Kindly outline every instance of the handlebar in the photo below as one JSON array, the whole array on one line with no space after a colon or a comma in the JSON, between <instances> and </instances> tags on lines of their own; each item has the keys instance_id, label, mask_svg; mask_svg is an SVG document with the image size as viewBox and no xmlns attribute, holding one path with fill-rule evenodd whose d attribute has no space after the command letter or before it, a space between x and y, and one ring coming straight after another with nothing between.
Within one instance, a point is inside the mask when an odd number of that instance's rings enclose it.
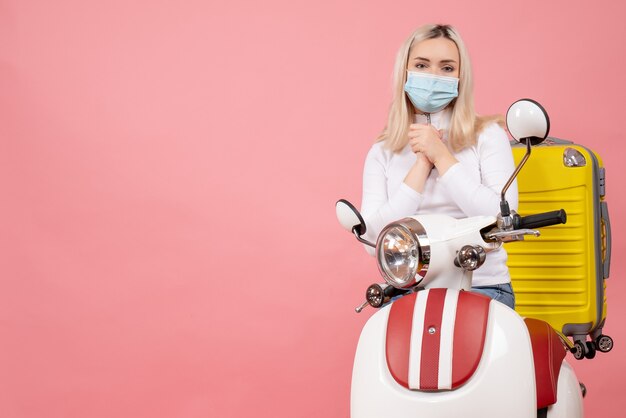
<instances>
[{"instance_id":1,"label":"handlebar","mask_svg":"<svg viewBox=\"0 0 626 418\"><path fill-rule=\"evenodd\" d=\"M522 217L518 215L515 216L513 220L513 225L514 229L532 229L561 224L565 224L567 219L565 210L561 209L560 210L536 214Z\"/></svg>"}]
</instances>

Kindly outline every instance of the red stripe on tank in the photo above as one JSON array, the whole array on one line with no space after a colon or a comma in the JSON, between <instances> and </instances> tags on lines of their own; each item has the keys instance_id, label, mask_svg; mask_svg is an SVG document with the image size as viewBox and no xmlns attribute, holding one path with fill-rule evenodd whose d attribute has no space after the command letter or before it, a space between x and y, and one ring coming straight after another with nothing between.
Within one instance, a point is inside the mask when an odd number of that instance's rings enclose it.
<instances>
[{"instance_id":1,"label":"red stripe on tank","mask_svg":"<svg viewBox=\"0 0 626 418\"><path fill-rule=\"evenodd\" d=\"M463 384L473 375L479 364L483 351L485 340L487 323L491 299L483 295L471 292L460 291L457 306L453 340L452 379L452 390Z\"/></svg>"},{"instance_id":2,"label":"red stripe on tank","mask_svg":"<svg viewBox=\"0 0 626 418\"><path fill-rule=\"evenodd\" d=\"M424 327L422 340L420 372L420 390L438 390L439 356L441 328L446 291L446 289L430 289L426 306L426 310L424 320Z\"/></svg>"},{"instance_id":3,"label":"red stripe on tank","mask_svg":"<svg viewBox=\"0 0 626 418\"><path fill-rule=\"evenodd\" d=\"M409 388L408 380L410 345L413 315L416 298L416 294L410 294L399 299L392 304L389 315L387 327L386 342L386 357L389 370L394 379L405 388Z\"/></svg>"}]
</instances>

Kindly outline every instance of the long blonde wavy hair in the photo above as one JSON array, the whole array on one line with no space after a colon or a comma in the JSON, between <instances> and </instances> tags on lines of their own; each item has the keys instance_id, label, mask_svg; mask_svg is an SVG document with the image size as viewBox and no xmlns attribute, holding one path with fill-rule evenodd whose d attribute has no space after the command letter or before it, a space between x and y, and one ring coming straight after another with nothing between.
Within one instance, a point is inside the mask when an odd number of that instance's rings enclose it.
<instances>
[{"instance_id":1,"label":"long blonde wavy hair","mask_svg":"<svg viewBox=\"0 0 626 418\"><path fill-rule=\"evenodd\" d=\"M451 102L452 112L448 141L450 148L455 152L476 144L477 136L488 123L497 122L502 125L504 119L498 115L479 117L475 114L474 106L472 69L468 52L459 34L452 26L428 24L420 27L405 41L398 52L394 66L393 87L393 97L389 112L387 125L377 139L377 141L386 141L385 146L395 152L399 152L407 145L409 126L413 122L414 108L403 89L407 79L407 70L409 55L413 46L422 41L442 37L453 41L458 48L460 60L459 77L459 96Z\"/></svg>"}]
</instances>

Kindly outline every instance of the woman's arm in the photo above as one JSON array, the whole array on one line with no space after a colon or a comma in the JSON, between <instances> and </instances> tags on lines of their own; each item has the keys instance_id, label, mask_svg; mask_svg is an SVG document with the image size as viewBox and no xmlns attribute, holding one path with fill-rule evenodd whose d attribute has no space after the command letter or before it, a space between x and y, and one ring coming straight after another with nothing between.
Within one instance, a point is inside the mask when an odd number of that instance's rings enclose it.
<instances>
[{"instance_id":1,"label":"woman's arm","mask_svg":"<svg viewBox=\"0 0 626 418\"><path fill-rule=\"evenodd\" d=\"M422 195L403 181L396 192L389 197L387 184L388 180L387 172L389 157L380 145L375 145L368 154L365 163L363 175L363 192L361 213L367 225L366 239L375 242L381 230L389 223L415 213L422 199ZM366 247L369 253L373 255L373 249ZM407 177L412 176L410 167Z\"/></svg>"},{"instance_id":2,"label":"woman's arm","mask_svg":"<svg viewBox=\"0 0 626 418\"><path fill-rule=\"evenodd\" d=\"M478 148L480 172L480 183L468 172L468 168L459 163L452 166L437 180L444 185L449 195L453 200L467 216L490 215L495 215L499 212L500 192L514 170L514 163L511 149L507 135L503 129L494 124L485 129L479 139ZM506 194L511 210L517 210L518 204L518 191L516 181L511 184Z\"/></svg>"}]
</instances>

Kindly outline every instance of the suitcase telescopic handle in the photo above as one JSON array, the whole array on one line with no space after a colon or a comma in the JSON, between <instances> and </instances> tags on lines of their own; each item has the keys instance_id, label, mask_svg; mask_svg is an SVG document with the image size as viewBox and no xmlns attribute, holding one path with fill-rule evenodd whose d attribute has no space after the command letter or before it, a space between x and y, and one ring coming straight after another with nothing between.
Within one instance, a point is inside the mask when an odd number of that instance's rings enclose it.
<instances>
[{"instance_id":1,"label":"suitcase telescopic handle","mask_svg":"<svg viewBox=\"0 0 626 418\"><path fill-rule=\"evenodd\" d=\"M601 217L604 222L605 230L605 254L603 266L603 274L605 279L609 278L610 272L611 254L612 246L612 242L611 227L609 215L607 202L603 201L601 203Z\"/></svg>"},{"instance_id":2,"label":"suitcase telescopic handle","mask_svg":"<svg viewBox=\"0 0 626 418\"><path fill-rule=\"evenodd\" d=\"M517 215L514 219L514 229L531 229L566 223L567 218L565 210L561 209L560 210L536 214L522 217Z\"/></svg>"}]
</instances>

